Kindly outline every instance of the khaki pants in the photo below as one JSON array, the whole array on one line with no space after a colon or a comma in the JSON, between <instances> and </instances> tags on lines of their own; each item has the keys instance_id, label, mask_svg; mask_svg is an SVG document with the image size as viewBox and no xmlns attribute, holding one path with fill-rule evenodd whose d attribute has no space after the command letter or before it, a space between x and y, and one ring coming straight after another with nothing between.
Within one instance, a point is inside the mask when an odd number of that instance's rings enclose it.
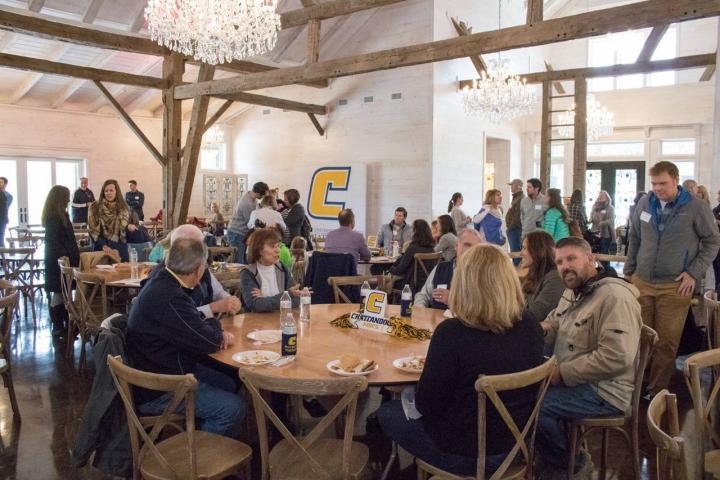
<instances>
[{"instance_id":1,"label":"khaki pants","mask_svg":"<svg viewBox=\"0 0 720 480\"><path fill-rule=\"evenodd\" d=\"M639 301L643 323L656 331L658 335L658 341L650 361L650 369L648 379L648 389L655 394L668 386L675 368L675 360L692 296L681 296L677 291L680 282L660 283L653 284L640 279L637 275L633 275L632 282L638 289L640 293Z\"/></svg>"}]
</instances>

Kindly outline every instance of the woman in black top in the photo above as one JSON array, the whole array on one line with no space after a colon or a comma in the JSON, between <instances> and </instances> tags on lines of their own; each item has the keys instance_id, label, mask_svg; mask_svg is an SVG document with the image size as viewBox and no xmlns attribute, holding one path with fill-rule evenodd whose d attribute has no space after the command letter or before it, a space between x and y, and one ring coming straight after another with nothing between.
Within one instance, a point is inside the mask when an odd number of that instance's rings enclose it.
<instances>
[{"instance_id":1,"label":"woman in black top","mask_svg":"<svg viewBox=\"0 0 720 480\"><path fill-rule=\"evenodd\" d=\"M410 285L414 293L425 284L427 277L422 268L418 268L417 275L417 282L414 281L415 273L414 269L415 261L414 257L416 253L433 253L435 244L429 224L424 219L418 219L413 222L413 235L411 240L402 256L397 260L389 270L390 274L404 277L396 282L396 288L402 289L405 284ZM425 260L424 262L428 272L433 269L435 262Z\"/></svg>"},{"instance_id":2,"label":"woman in black top","mask_svg":"<svg viewBox=\"0 0 720 480\"><path fill-rule=\"evenodd\" d=\"M62 336L66 330L66 323L68 315L63 302L61 283L61 274L58 259L62 257L68 257L72 267L79 267L79 251L72 224L67 211L67 207L70 200L70 190L62 185L55 185L50 190L46 199L42 214L42 223L45 228L45 251L44 256L46 269L45 276L46 290L52 293L49 310L52 324L52 336Z\"/></svg>"},{"instance_id":3,"label":"woman in black top","mask_svg":"<svg viewBox=\"0 0 720 480\"><path fill-rule=\"evenodd\" d=\"M300 236L306 240L306 250L313 250L310 235L312 230L309 221L306 216L304 208L299 202L300 195L297 189L289 189L284 192L284 201L289 208L283 210L281 214L287 227L287 235L284 242L289 246L293 238Z\"/></svg>"},{"instance_id":4,"label":"woman in black top","mask_svg":"<svg viewBox=\"0 0 720 480\"><path fill-rule=\"evenodd\" d=\"M450 291L450 309L456 316L439 324L432 336L423 372L417 385L415 404L422 417L417 420L407 420L399 401L387 402L381 406L378 416L383 431L407 451L428 463L457 475L475 475L478 449L477 393L473 385L479 376L513 373L536 367L542 363L543 337L539 323L523 312L523 297L519 280L507 254L494 245L482 244L468 249L458 261ZM494 472L514 445L514 438L493 406L489 402L486 417L486 431L491 433L486 449L486 469ZM512 391L510 396L500 396L518 425L524 425L534 405L536 388Z\"/></svg>"}]
</instances>

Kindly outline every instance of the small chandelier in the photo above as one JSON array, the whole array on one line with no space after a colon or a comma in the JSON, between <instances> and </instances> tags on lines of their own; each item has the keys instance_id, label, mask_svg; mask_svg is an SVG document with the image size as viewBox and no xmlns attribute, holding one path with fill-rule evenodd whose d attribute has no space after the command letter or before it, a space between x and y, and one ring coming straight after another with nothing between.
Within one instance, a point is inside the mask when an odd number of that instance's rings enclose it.
<instances>
[{"instance_id":1,"label":"small chandelier","mask_svg":"<svg viewBox=\"0 0 720 480\"><path fill-rule=\"evenodd\" d=\"M598 102L593 94L587 94L587 137L588 141L593 141L603 136L612 135L614 127L614 115ZM574 102L571 108L561 114L559 118L560 124L565 125L558 128L559 135L566 137L572 137L574 134L575 110Z\"/></svg>"},{"instance_id":2,"label":"small chandelier","mask_svg":"<svg viewBox=\"0 0 720 480\"><path fill-rule=\"evenodd\" d=\"M462 101L467 114L477 116L496 124L521 116L532 113L536 102L536 94L535 89L518 76L511 73L505 60L496 61L491 60L486 71L483 71L481 79L473 81L472 87L464 87L462 92L463 96Z\"/></svg>"},{"instance_id":3,"label":"small chandelier","mask_svg":"<svg viewBox=\"0 0 720 480\"><path fill-rule=\"evenodd\" d=\"M214 126L209 129L203 134L202 143L205 145L215 145L223 143L224 139L224 133L218 126Z\"/></svg>"},{"instance_id":4,"label":"small chandelier","mask_svg":"<svg viewBox=\"0 0 720 480\"><path fill-rule=\"evenodd\" d=\"M150 0L145 10L145 15L152 40L172 50L194 58L195 60L213 65L263 54L273 49L281 26L280 15L276 13L276 0Z\"/></svg>"}]
</instances>

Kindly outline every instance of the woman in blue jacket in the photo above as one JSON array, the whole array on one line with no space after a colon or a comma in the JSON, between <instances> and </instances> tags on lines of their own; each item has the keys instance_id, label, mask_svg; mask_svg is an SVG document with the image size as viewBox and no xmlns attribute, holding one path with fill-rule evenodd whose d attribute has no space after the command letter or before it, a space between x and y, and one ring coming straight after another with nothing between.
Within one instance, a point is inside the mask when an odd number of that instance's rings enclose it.
<instances>
[{"instance_id":1,"label":"woman in blue jacket","mask_svg":"<svg viewBox=\"0 0 720 480\"><path fill-rule=\"evenodd\" d=\"M505 228L502 221L504 217L501 205L502 201L502 193L496 189L491 189L486 194L483 206L478 213L473 218L475 229L480 232L486 242L501 246L505 244L506 240L504 232Z\"/></svg>"}]
</instances>

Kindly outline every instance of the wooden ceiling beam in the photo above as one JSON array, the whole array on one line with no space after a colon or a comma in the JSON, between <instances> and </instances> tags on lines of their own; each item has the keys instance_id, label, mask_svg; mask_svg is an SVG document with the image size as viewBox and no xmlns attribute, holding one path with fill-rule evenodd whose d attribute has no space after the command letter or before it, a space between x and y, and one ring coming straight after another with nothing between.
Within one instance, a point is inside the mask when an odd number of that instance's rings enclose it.
<instances>
[{"instance_id":1,"label":"wooden ceiling beam","mask_svg":"<svg viewBox=\"0 0 720 480\"><path fill-rule=\"evenodd\" d=\"M323 3L319 3L312 6L289 11L281 14L281 28L285 29L303 25L307 23L311 20L322 20L350 14L361 11L401 2L406 0L336 0Z\"/></svg>"},{"instance_id":2,"label":"wooden ceiling beam","mask_svg":"<svg viewBox=\"0 0 720 480\"><path fill-rule=\"evenodd\" d=\"M169 88L167 81L161 78L139 75L68 64L33 58L4 53L0 53L0 66L24 70L79 78L134 86L161 89Z\"/></svg>"},{"instance_id":3,"label":"wooden ceiling beam","mask_svg":"<svg viewBox=\"0 0 720 480\"><path fill-rule=\"evenodd\" d=\"M624 64L601 67L593 67L551 71L525 74L519 76L532 84L546 81L573 80L577 78L593 78L657 72L661 71L678 70L702 67L716 64L716 54L704 54L682 57L678 57L674 59ZM473 80L460 80L459 89L472 85Z\"/></svg>"},{"instance_id":4,"label":"wooden ceiling beam","mask_svg":"<svg viewBox=\"0 0 720 480\"><path fill-rule=\"evenodd\" d=\"M451 21L456 31L459 36L467 36L472 34L472 27L470 27L464 22L457 19L451 17ZM482 73L486 71L487 67L484 61L480 55L471 55L469 58L473 64L479 76L482 76Z\"/></svg>"},{"instance_id":5,"label":"wooden ceiling beam","mask_svg":"<svg viewBox=\"0 0 720 480\"><path fill-rule=\"evenodd\" d=\"M699 80L700 81L702 82L711 80L714 74L716 69L716 65L708 65L705 69Z\"/></svg>"},{"instance_id":6,"label":"wooden ceiling beam","mask_svg":"<svg viewBox=\"0 0 720 480\"><path fill-rule=\"evenodd\" d=\"M175 99L188 99L199 95L226 94L391 69L502 51L541 45L601 35L615 32L652 27L663 24L679 22L720 15L720 0L650 0L636 3L547 20L529 26L523 25L448 39L319 62L304 66L288 68L177 87L175 91Z\"/></svg>"},{"instance_id":7,"label":"wooden ceiling beam","mask_svg":"<svg viewBox=\"0 0 720 480\"><path fill-rule=\"evenodd\" d=\"M526 24L529 25L543 21L544 0L527 0L527 5Z\"/></svg>"},{"instance_id":8,"label":"wooden ceiling beam","mask_svg":"<svg viewBox=\"0 0 720 480\"><path fill-rule=\"evenodd\" d=\"M278 70L278 68L248 61L235 60L229 63L221 64L216 66L217 69L232 72L245 74L252 73L268 72ZM324 88L328 86L328 79L322 79L320 80L300 83L303 85L316 88ZM186 64L195 65L199 66L201 63L189 57L186 57Z\"/></svg>"},{"instance_id":9,"label":"wooden ceiling beam","mask_svg":"<svg viewBox=\"0 0 720 480\"><path fill-rule=\"evenodd\" d=\"M44 6L46 2L46 0L31 0L29 4L28 9L33 12L40 12Z\"/></svg>"},{"instance_id":10,"label":"wooden ceiling beam","mask_svg":"<svg viewBox=\"0 0 720 480\"><path fill-rule=\"evenodd\" d=\"M651 30L636 61L639 62L646 62L651 60L654 53L666 32L669 27L669 24L665 24L656 26Z\"/></svg>"},{"instance_id":11,"label":"wooden ceiling beam","mask_svg":"<svg viewBox=\"0 0 720 480\"><path fill-rule=\"evenodd\" d=\"M561 82L557 81L556 81L552 83L555 90L556 90L558 94L562 95L566 93L564 88ZM550 72L554 71L554 69L550 63L546 61L544 63L547 71Z\"/></svg>"},{"instance_id":12,"label":"wooden ceiling beam","mask_svg":"<svg viewBox=\"0 0 720 480\"><path fill-rule=\"evenodd\" d=\"M92 24L96 18L98 14L100 9L104 3L105 0L91 0L90 4L89 4L84 13L82 19L83 23Z\"/></svg>"},{"instance_id":13,"label":"wooden ceiling beam","mask_svg":"<svg viewBox=\"0 0 720 480\"><path fill-rule=\"evenodd\" d=\"M323 105L311 104L254 94L242 92L224 95L211 95L214 97L237 102L286 110L318 115L327 115L327 108Z\"/></svg>"}]
</instances>

